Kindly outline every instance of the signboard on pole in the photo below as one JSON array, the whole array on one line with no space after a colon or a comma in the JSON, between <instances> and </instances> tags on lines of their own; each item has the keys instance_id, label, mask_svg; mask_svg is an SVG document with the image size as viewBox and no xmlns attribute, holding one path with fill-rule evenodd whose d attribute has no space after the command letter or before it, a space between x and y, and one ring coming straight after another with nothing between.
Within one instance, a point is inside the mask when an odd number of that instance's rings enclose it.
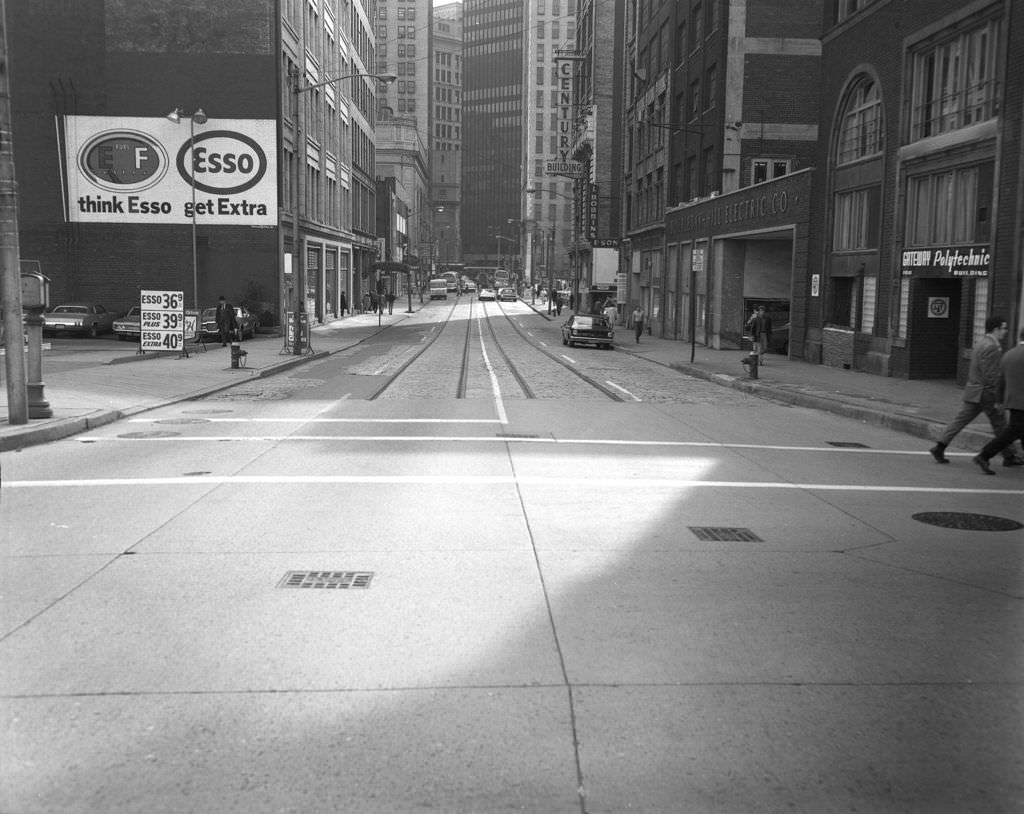
<instances>
[{"instance_id":1,"label":"signboard on pole","mask_svg":"<svg viewBox=\"0 0 1024 814\"><path fill-rule=\"evenodd\" d=\"M182 291L152 291L142 290L140 298L140 350L144 351L179 352L183 350L185 331L184 306L184 296Z\"/></svg>"}]
</instances>

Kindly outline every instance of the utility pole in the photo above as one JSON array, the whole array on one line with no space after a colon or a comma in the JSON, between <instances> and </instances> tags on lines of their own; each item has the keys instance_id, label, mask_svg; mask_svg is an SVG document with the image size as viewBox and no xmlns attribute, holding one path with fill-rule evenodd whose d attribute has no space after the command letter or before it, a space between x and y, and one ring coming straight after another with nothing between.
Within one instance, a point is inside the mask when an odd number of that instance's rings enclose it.
<instances>
[{"instance_id":1,"label":"utility pole","mask_svg":"<svg viewBox=\"0 0 1024 814\"><path fill-rule=\"evenodd\" d=\"M13 425L26 424L28 419L27 373L22 324L22 311L17 212L17 190L13 149L6 24L6 0L0 0L0 298L2 309L9 422Z\"/></svg>"}]
</instances>

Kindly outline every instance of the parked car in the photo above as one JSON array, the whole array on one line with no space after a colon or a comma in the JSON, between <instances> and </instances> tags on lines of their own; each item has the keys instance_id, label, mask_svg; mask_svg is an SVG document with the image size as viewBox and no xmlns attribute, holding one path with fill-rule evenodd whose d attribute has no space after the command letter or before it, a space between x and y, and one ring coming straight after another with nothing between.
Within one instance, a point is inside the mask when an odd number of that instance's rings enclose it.
<instances>
[{"instance_id":1,"label":"parked car","mask_svg":"<svg viewBox=\"0 0 1024 814\"><path fill-rule=\"evenodd\" d=\"M478 293L478 301L495 301L496 297L495 293L492 289L486 288L481 288Z\"/></svg>"},{"instance_id":2,"label":"parked car","mask_svg":"<svg viewBox=\"0 0 1024 814\"><path fill-rule=\"evenodd\" d=\"M77 334L95 337L112 331L116 314L96 303L65 303L57 306L43 315L44 323L43 332L50 334Z\"/></svg>"},{"instance_id":3,"label":"parked car","mask_svg":"<svg viewBox=\"0 0 1024 814\"><path fill-rule=\"evenodd\" d=\"M603 315L574 314L561 326L563 344L572 347L578 344L590 344L609 349L613 347L614 331L607 318Z\"/></svg>"},{"instance_id":4,"label":"parked car","mask_svg":"<svg viewBox=\"0 0 1024 814\"><path fill-rule=\"evenodd\" d=\"M518 299L515 289L511 288L503 288L499 291L497 299L500 301L509 301L516 302Z\"/></svg>"},{"instance_id":5,"label":"parked car","mask_svg":"<svg viewBox=\"0 0 1024 814\"><path fill-rule=\"evenodd\" d=\"M235 316L238 329L238 335L243 339L253 337L259 327L259 319L245 308L240 306L235 306ZM201 332L204 339L220 339L220 333L216 318L217 307L213 306L202 309L202 328Z\"/></svg>"},{"instance_id":6,"label":"parked car","mask_svg":"<svg viewBox=\"0 0 1024 814\"><path fill-rule=\"evenodd\" d=\"M112 327L119 340L132 340L139 341L141 334L141 307L137 305L131 307L128 312L121 317L115 320Z\"/></svg>"}]
</instances>

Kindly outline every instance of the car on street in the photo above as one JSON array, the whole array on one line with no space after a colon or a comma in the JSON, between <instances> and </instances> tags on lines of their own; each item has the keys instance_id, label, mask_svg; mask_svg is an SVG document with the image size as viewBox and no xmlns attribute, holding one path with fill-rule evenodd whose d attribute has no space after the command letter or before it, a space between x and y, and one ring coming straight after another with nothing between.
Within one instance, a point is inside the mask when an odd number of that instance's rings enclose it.
<instances>
[{"instance_id":1,"label":"car on street","mask_svg":"<svg viewBox=\"0 0 1024 814\"><path fill-rule=\"evenodd\" d=\"M234 306L235 316L238 330L237 335L242 339L253 337L259 327L259 319L242 306ZM207 339L220 339L220 334L216 319L217 306L203 308L202 315L202 338Z\"/></svg>"},{"instance_id":2,"label":"car on street","mask_svg":"<svg viewBox=\"0 0 1024 814\"><path fill-rule=\"evenodd\" d=\"M574 314L561 326L563 344L573 348L576 344L589 344L609 349L613 347L614 330L605 315Z\"/></svg>"},{"instance_id":3,"label":"car on street","mask_svg":"<svg viewBox=\"0 0 1024 814\"><path fill-rule=\"evenodd\" d=\"M128 312L114 321L112 328L119 340L132 340L139 341L141 334L141 307L137 305L130 307Z\"/></svg>"},{"instance_id":4,"label":"car on street","mask_svg":"<svg viewBox=\"0 0 1024 814\"><path fill-rule=\"evenodd\" d=\"M477 288L476 283L467 279L463 279L463 289L465 292L472 293L476 292Z\"/></svg>"},{"instance_id":5,"label":"car on street","mask_svg":"<svg viewBox=\"0 0 1024 814\"><path fill-rule=\"evenodd\" d=\"M478 293L478 301L495 301L496 297L495 293L492 289L486 288L481 288Z\"/></svg>"},{"instance_id":6,"label":"car on street","mask_svg":"<svg viewBox=\"0 0 1024 814\"><path fill-rule=\"evenodd\" d=\"M501 289L498 294L497 299L502 302L509 301L514 302L518 300L518 298L515 289L506 287Z\"/></svg>"},{"instance_id":7,"label":"car on street","mask_svg":"<svg viewBox=\"0 0 1024 814\"><path fill-rule=\"evenodd\" d=\"M91 303L74 302L57 305L50 311L43 314L43 333L48 334L75 334L95 337L112 331L116 313L108 310L102 305Z\"/></svg>"}]
</instances>

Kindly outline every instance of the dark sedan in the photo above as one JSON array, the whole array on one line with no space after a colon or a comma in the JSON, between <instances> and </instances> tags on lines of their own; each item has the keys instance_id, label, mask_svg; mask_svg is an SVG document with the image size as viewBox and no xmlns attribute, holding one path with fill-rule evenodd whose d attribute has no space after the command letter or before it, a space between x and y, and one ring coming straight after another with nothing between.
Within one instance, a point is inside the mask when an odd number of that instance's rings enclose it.
<instances>
[{"instance_id":1,"label":"dark sedan","mask_svg":"<svg viewBox=\"0 0 1024 814\"><path fill-rule=\"evenodd\" d=\"M614 330L605 316L601 315L574 314L561 326L563 344L572 347L578 344L589 344L609 349L613 347Z\"/></svg>"},{"instance_id":2,"label":"dark sedan","mask_svg":"<svg viewBox=\"0 0 1024 814\"><path fill-rule=\"evenodd\" d=\"M242 339L253 337L259 327L259 320L244 307L234 306L237 329L236 336ZM202 313L202 336L207 339L219 339L220 334L216 319L216 306L205 308Z\"/></svg>"}]
</instances>

